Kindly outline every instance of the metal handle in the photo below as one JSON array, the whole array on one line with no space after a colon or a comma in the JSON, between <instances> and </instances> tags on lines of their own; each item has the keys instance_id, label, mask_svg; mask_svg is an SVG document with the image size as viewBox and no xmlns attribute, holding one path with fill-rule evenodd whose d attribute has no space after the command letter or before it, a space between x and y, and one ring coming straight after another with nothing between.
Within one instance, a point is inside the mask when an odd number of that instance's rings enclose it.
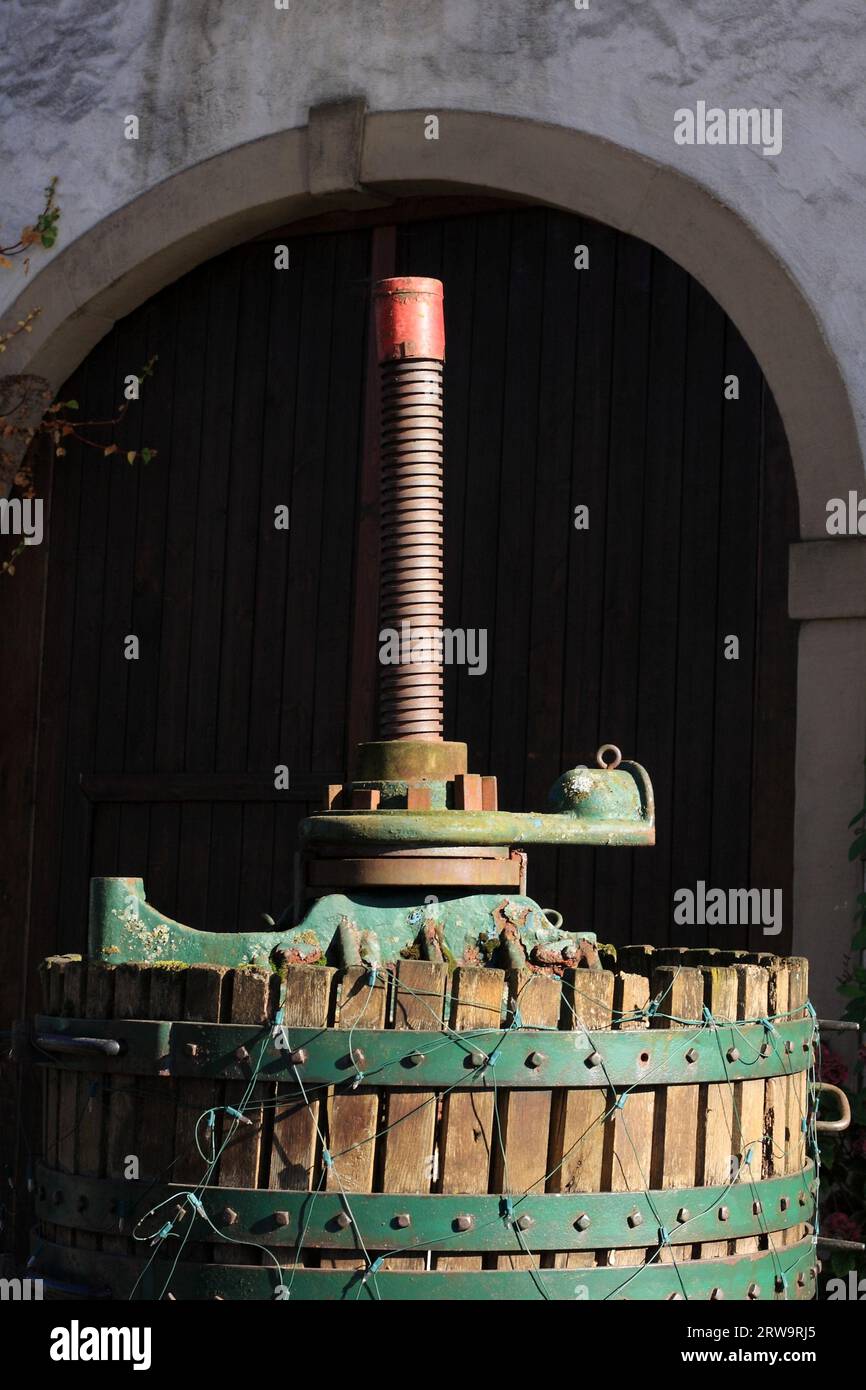
<instances>
[{"instance_id":1,"label":"metal handle","mask_svg":"<svg viewBox=\"0 0 866 1390\"><path fill-rule=\"evenodd\" d=\"M849 1099L844 1091L836 1085L824 1082L817 1082L814 1088L818 1091L828 1091L835 1095L839 1103L841 1113L840 1118L833 1120L816 1120L815 1127L817 1131L826 1132L843 1132L849 1127L851 1120L851 1111Z\"/></svg>"},{"instance_id":2,"label":"metal handle","mask_svg":"<svg viewBox=\"0 0 866 1390\"><path fill-rule=\"evenodd\" d=\"M121 1052L121 1043L115 1039L73 1037L61 1034L38 1034L35 1039L35 1045L44 1051L65 1054L116 1056Z\"/></svg>"}]
</instances>

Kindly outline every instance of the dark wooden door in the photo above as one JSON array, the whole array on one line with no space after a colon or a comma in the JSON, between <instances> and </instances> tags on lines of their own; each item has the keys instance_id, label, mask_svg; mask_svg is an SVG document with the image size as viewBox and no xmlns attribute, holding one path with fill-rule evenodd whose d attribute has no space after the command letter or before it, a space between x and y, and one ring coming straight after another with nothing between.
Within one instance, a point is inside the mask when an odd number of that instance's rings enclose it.
<instances>
[{"instance_id":1,"label":"dark wooden door","mask_svg":"<svg viewBox=\"0 0 866 1390\"><path fill-rule=\"evenodd\" d=\"M704 943L705 931L672 928L672 890L696 884L781 887L790 906L796 634L785 613L786 550L797 524L792 472L781 425L758 366L734 327L696 281L644 243L554 210L507 208L442 216L431 206L382 212L338 229L297 228L222 255L174 284L115 326L63 388L87 419L110 415L126 377L157 353L156 370L118 434L122 450L146 445L159 451L147 467L73 448L53 466L44 614L34 613L33 642L41 642L36 746L3 755L35 760L29 896L12 905L29 930L12 952L7 1015L20 991L34 1000L36 963L49 951L84 947L88 878L93 874L140 875L161 911L212 931L253 926L290 902L295 828L320 786L345 774L353 692L352 736L372 736L376 564L369 455L364 464L370 278L389 271L437 275L445 281L447 337L447 614L449 625L488 630L487 675L448 670L446 736L468 739L473 769L499 775L501 806L540 808L556 775L612 740L648 767L657 791L657 849L532 854L529 891L605 940ZM274 242L290 239L290 269L274 269ZM290 791L274 791L274 766L289 767ZM724 660L723 637L739 637L739 661ZM723 400L723 379L739 376L739 400ZM275 529L274 508L290 507L290 530ZM589 530L574 529L574 507L589 507ZM589 269L575 270L574 247L589 246ZM126 636L139 638L139 660L124 659ZM26 861L30 828L12 819Z\"/></svg>"}]
</instances>

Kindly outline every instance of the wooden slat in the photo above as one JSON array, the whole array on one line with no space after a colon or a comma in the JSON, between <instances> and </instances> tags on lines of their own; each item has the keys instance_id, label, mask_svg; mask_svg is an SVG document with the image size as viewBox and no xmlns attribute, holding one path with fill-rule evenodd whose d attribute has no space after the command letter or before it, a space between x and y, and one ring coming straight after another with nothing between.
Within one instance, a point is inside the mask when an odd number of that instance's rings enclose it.
<instances>
[{"instance_id":1,"label":"wooden slat","mask_svg":"<svg viewBox=\"0 0 866 1390\"><path fill-rule=\"evenodd\" d=\"M700 1180L703 1185L724 1184L731 1180L734 1148L734 1087L729 1081L701 1086L698 1132L698 1152ZM704 1002L718 1021L734 1020L737 1015L737 975L734 967L710 967L704 970ZM729 1253L729 1241L704 1242L695 1253L702 1259L724 1257Z\"/></svg>"},{"instance_id":2,"label":"wooden slat","mask_svg":"<svg viewBox=\"0 0 866 1390\"><path fill-rule=\"evenodd\" d=\"M803 1169L806 1155L806 1136L803 1125L808 1111L808 1072L800 1071L787 1080L787 1129L788 1143L787 1172L794 1173ZM793 1017L802 1017L808 997L808 960L803 957L792 957L789 961L789 1009ZM797 1225L789 1228L784 1234L782 1243L787 1245L796 1244L803 1236L803 1225ZM791 1060L801 1064L805 1058L805 1054L793 1055Z\"/></svg>"},{"instance_id":3,"label":"wooden slat","mask_svg":"<svg viewBox=\"0 0 866 1390\"><path fill-rule=\"evenodd\" d=\"M326 1117L328 1146L334 1159L333 1166L325 1172L325 1189L329 1191L369 1192L373 1190L375 1154L380 1104L379 1092L374 1087L360 1086L355 1090L329 1091ZM369 969L354 967L344 971L340 977L335 1027L346 1030L356 1027L379 1029L385 1026L388 996L386 981L380 972L371 985ZM323 1250L321 1261L322 1268L354 1268L364 1264L363 1253L359 1250L335 1256Z\"/></svg>"},{"instance_id":4,"label":"wooden slat","mask_svg":"<svg viewBox=\"0 0 866 1390\"><path fill-rule=\"evenodd\" d=\"M137 1155L137 1140L143 1120L136 1082L139 1078L120 1075L111 1079L108 1126L106 1142L105 1177L117 1180L128 1176L126 1161L129 1155ZM150 979L148 966L125 964L117 967L115 975L114 1019L148 1017ZM133 1223L129 1214L120 1213L118 1217L118 1234L103 1237L103 1250L126 1254L131 1248L130 1234Z\"/></svg>"},{"instance_id":5,"label":"wooden slat","mask_svg":"<svg viewBox=\"0 0 866 1390\"><path fill-rule=\"evenodd\" d=\"M603 1190L644 1192L650 1184L655 1095L651 1088L638 1088L628 1092L622 1109L616 1109L606 1124ZM649 983L646 977L635 974L621 973L616 976L614 999L616 1014L627 1015L646 1008L649 1001ZM608 1263L618 1265L635 1265L643 1263L647 1252L644 1248L616 1249L608 1254ZM620 1018L614 1022L616 1028L625 1030L646 1027L645 1020Z\"/></svg>"},{"instance_id":6,"label":"wooden slat","mask_svg":"<svg viewBox=\"0 0 866 1390\"><path fill-rule=\"evenodd\" d=\"M498 1093L497 1110L500 1143L494 1140L493 1190L512 1194L544 1192L549 1169L548 1155L552 1100L552 1091L533 1088L529 1090L509 1089ZM509 971L506 976L509 1001L508 1022L512 1021L518 1008L522 1026L529 1028L557 1028L561 1011L562 989L559 978L536 974L527 968L520 971ZM537 1256L517 1253L497 1257L496 1267L502 1269L536 1269L539 1262ZM520 1249L517 1235L513 1233L515 1251ZM527 1236L524 1243L531 1246L531 1236Z\"/></svg>"},{"instance_id":7,"label":"wooden slat","mask_svg":"<svg viewBox=\"0 0 866 1390\"><path fill-rule=\"evenodd\" d=\"M43 1072L44 1081L43 1150L48 1168L56 1168L58 1163L60 1072L57 1068L47 1066ZM63 989L63 973L66 962L60 957L51 957L44 962L41 973L45 1009L49 1016L59 1016L62 1011ZM56 1239L56 1225L43 1222L41 1228L48 1240Z\"/></svg>"},{"instance_id":8,"label":"wooden slat","mask_svg":"<svg viewBox=\"0 0 866 1390\"><path fill-rule=\"evenodd\" d=\"M314 1093L306 1103L296 1085L278 1087L278 1094L287 1097L276 1101L270 1144L269 1187L278 1190L311 1190L317 1183L319 1096ZM330 968L288 964L285 968L282 996L283 1022L291 1037L291 1029L326 1026L331 1015L332 995L335 972ZM296 1249L280 1254L281 1263L293 1264L296 1258ZM306 1263L309 1257L306 1251L301 1251L300 1264ZM303 1066L298 1070L303 1081Z\"/></svg>"},{"instance_id":9,"label":"wooden slat","mask_svg":"<svg viewBox=\"0 0 866 1390\"><path fill-rule=\"evenodd\" d=\"M494 1097L492 1091L453 1090L443 1098L439 1156L438 1190L443 1193L487 1193L494 1147ZM501 1018L504 972L490 967L459 967L454 973L451 990L452 1002L450 1025L456 1031L497 1027ZM453 1255L450 1248L459 1242L446 1242L433 1251L433 1266L438 1269L481 1269L481 1255Z\"/></svg>"},{"instance_id":10,"label":"wooden slat","mask_svg":"<svg viewBox=\"0 0 866 1390\"><path fill-rule=\"evenodd\" d=\"M107 1137L108 1107L110 1082L103 1072L84 1073L82 1080L86 1096L78 1158L77 1171L88 1176L98 1177L103 1175L104 1159L104 1147ZM113 1010L114 982L114 970L111 966L96 962L89 962L85 968L85 1008L87 1018L111 1019ZM79 1231L77 1241L80 1249L99 1249L99 1237L90 1231Z\"/></svg>"},{"instance_id":11,"label":"wooden slat","mask_svg":"<svg viewBox=\"0 0 866 1390\"><path fill-rule=\"evenodd\" d=\"M435 1092L390 1090L387 1094L381 1143L381 1190L391 1193L421 1193L431 1189L434 1170L437 1105ZM397 965L394 1029L422 1032L435 1031L441 1027L447 978L446 965L427 961L401 960ZM406 1256L389 1256L383 1267L417 1271L426 1267L426 1255Z\"/></svg>"},{"instance_id":12,"label":"wooden slat","mask_svg":"<svg viewBox=\"0 0 866 1390\"><path fill-rule=\"evenodd\" d=\"M693 1187L697 1181L697 1136L700 1086L679 1084L659 1088L656 1100L652 1175L652 1188ZM700 969L678 966L660 966L654 973L652 979L652 997L662 1000L658 1014L653 1017L651 1027L683 1030L694 1034L701 1026L703 1003L703 977ZM659 1258L661 1263L680 1262L691 1259L691 1244L661 1247ZM683 1073L688 1074L687 1048L684 1043L679 1055ZM691 1020L690 1025L676 1020ZM652 1049L650 1049L650 1070L652 1063Z\"/></svg>"},{"instance_id":13,"label":"wooden slat","mask_svg":"<svg viewBox=\"0 0 866 1390\"><path fill-rule=\"evenodd\" d=\"M735 1106L734 1153L740 1163L739 1182L759 1182L763 1168L766 1083L761 1078L735 1084ZM753 1020L766 1017L768 1012L768 973L762 965L745 964L735 967L738 979L738 1016L744 1020ZM758 1237L738 1238L734 1243L734 1253L759 1250ZM756 1070L761 1066L756 1061Z\"/></svg>"},{"instance_id":14,"label":"wooden slat","mask_svg":"<svg viewBox=\"0 0 866 1390\"><path fill-rule=\"evenodd\" d=\"M607 1087L591 1088L559 1089L555 1092L551 1120L550 1175L546 1190L553 1192L596 1192L601 1190L605 1132L603 1120L611 1101ZM567 972L563 979L563 1013L560 1026L568 1030L582 1028L592 1034L611 1029L614 991L614 974L609 971L592 971L579 969ZM553 1263L556 1268L591 1267L595 1262L594 1251L556 1252ZM590 1037L603 1053L604 1038Z\"/></svg>"},{"instance_id":15,"label":"wooden slat","mask_svg":"<svg viewBox=\"0 0 866 1390\"><path fill-rule=\"evenodd\" d=\"M257 1083L250 1092L248 1082L226 1083L224 1104L242 1110L246 1124L224 1113L223 1119L224 1137L219 1150L218 1182L221 1187L258 1187L260 1155L262 1145L263 1113L261 1103L273 1089L266 1083ZM231 972L231 996L228 1020L233 1023L262 1024L273 1018L277 980L274 975L255 969L236 969ZM219 1263L257 1262L259 1253L230 1245L215 1245L214 1260ZM245 1065L251 1077L255 1068L256 1052L253 1048Z\"/></svg>"},{"instance_id":16,"label":"wooden slat","mask_svg":"<svg viewBox=\"0 0 866 1390\"><path fill-rule=\"evenodd\" d=\"M767 1138L762 1176L767 1178L786 1174L787 1169L788 1142L787 1135L787 1098L788 1080L783 1076L767 1080L765 1103L765 1131ZM768 1013L770 1018L783 1022L789 1006L789 967L787 961L781 961L768 971Z\"/></svg>"}]
</instances>

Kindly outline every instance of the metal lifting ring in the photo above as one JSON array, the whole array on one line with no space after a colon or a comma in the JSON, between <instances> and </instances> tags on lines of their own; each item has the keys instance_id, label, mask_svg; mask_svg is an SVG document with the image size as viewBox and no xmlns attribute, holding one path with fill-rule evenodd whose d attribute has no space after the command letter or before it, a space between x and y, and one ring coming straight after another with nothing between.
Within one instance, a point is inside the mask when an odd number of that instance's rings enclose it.
<instances>
[{"instance_id":1,"label":"metal lifting ring","mask_svg":"<svg viewBox=\"0 0 866 1390\"><path fill-rule=\"evenodd\" d=\"M610 743L605 743L599 748L596 755L596 759L599 767L606 770L612 770L618 767L622 760L622 755L620 750L617 746ZM606 761L604 755L611 752L614 755L611 761Z\"/></svg>"}]
</instances>

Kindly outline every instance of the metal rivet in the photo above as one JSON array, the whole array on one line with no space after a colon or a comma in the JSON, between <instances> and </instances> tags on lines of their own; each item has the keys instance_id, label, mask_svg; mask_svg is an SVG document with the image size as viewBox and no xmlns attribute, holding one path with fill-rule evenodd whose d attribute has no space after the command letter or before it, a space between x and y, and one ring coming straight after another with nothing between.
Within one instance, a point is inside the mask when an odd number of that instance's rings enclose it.
<instances>
[{"instance_id":1,"label":"metal rivet","mask_svg":"<svg viewBox=\"0 0 866 1390\"><path fill-rule=\"evenodd\" d=\"M802 1271L797 1274L796 1283L798 1288L804 1288L806 1282L805 1275Z\"/></svg>"},{"instance_id":2,"label":"metal rivet","mask_svg":"<svg viewBox=\"0 0 866 1390\"><path fill-rule=\"evenodd\" d=\"M740 1059L740 1052L735 1046L728 1049L726 1056L728 1061L735 1062Z\"/></svg>"},{"instance_id":3,"label":"metal rivet","mask_svg":"<svg viewBox=\"0 0 866 1390\"><path fill-rule=\"evenodd\" d=\"M305 1064L308 1059L308 1054L306 1048L301 1048L288 1052L289 1060L290 1064L297 1066Z\"/></svg>"},{"instance_id":4,"label":"metal rivet","mask_svg":"<svg viewBox=\"0 0 866 1390\"><path fill-rule=\"evenodd\" d=\"M762 1204L760 1200L755 1200L752 1205L752 1211L755 1216L759 1216L763 1213L763 1208Z\"/></svg>"},{"instance_id":5,"label":"metal rivet","mask_svg":"<svg viewBox=\"0 0 866 1390\"><path fill-rule=\"evenodd\" d=\"M192 1042L187 1042L185 1045L185 1049L186 1055L193 1058L198 1056L199 1052L199 1044Z\"/></svg>"},{"instance_id":6,"label":"metal rivet","mask_svg":"<svg viewBox=\"0 0 866 1390\"><path fill-rule=\"evenodd\" d=\"M699 1053L694 1047L690 1047L685 1054L685 1059L689 1064L693 1064L699 1059Z\"/></svg>"},{"instance_id":7,"label":"metal rivet","mask_svg":"<svg viewBox=\"0 0 866 1390\"><path fill-rule=\"evenodd\" d=\"M587 1213L582 1213L576 1220L574 1224L579 1231L584 1231L590 1227L591 1223L591 1219Z\"/></svg>"},{"instance_id":8,"label":"metal rivet","mask_svg":"<svg viewBox=\"0 0 866 1390\"><path fill-rule=\"evenodd\" d=\"M534 1051L527 1057L527 1065L533 1068L540 1067L547 1059L545 1053L538 1051Z\"/></svg>"},{"instance_id":9,"label":"metal rivet","mask_svg":"<svg viewBox=\"0 0 866 1390\"><path fill-rule=\"evenodd\" d=\"M223 1225L233 1225L238 1223L238 1213L230 1207L226 1207L221 1214L220 1220Z\"/></svg>"},{"instance_id":10,"label":"metal rivet","mask_svg":"<svg viewBox=\"0 0 866 1390\"><path fill-rule=\"evenodd\" d=\"M486 1054L476 1051L472 1051L467 1056L465 1060L465 1066L473 1068L478 1068L484 1065L487 1060Z\"/></svg>"},{"instance_id":11,"label":"metal rivet","mask_svg":"<svg viewBox=\"0 0 866 1390\"><path fill-rule=\"evenodd\" d=\"M235 1058L238 1062L245 1062L249 1060L249 1052L245 1047L241 1046L236 1049L234 1054Z\"/></svg>"},{"instance_id":12,"label":"metal rivet","mask_svg":"<svg viewBox=\"0 0 866 1390\"><path fill-rule=\"evenodd\" d=\"M800 1206L806 1206L808 1200L807 1193L801 1190L798 1195L798 1201Z\"/></svg>"},{"instance_id":13,"label":"metal rivet","mask_svg":"<svg viewBox=\"0 0 866 1390\"><path fill-rule=\"evenodd\" d=\"M720 1287L716 1286L711 1291L709 1298L717 1301L724 1299L724 1292Z\"/></svg>"},{"instance_id":14,"label":"metal rivet","mask_svg":"<svg viewBox=\"0 0 866 1390\"><path fill-rule=\"evenodd\" d=\"M807 1053L810 1049L810 1043L807 1041L803 1041L802 1046L802 1050Z\"/></svg>"},{"instance_id":15,"label":"metal rivet","mask_svg":"<svg viewBox=\"0 0 866 1390\"><path fill-rule=\"evenodd\" d=\"M765 1041L761 1046L759 1050L759 1054L763 1059L769 1057L772 1051L771 1045Z\"/></svg>"},{"instance_id":16,"label":"metal rivet","mask_svg":"<svg viewBox=\"0 0 866 1390\"><path fill-rule=\"evenodd\" d=\"M362 1069L366 1063L366 1055L359 1047L351 1050L350 1056L352 1061L358 1069Z\"/></svg>"},{"instance_id":17,"label":"metal rivet","mask_svg":"<svg viewBox=\"0 0 866 1390\"><path fill-rule=\"evenodd\" d=\"M681 1207L677 1213L677 1221L682 1224L686 1222L690 1219L690 1210L686 1207Z\"/></svg>"},{"instance_id":18,"label":"metal rivet","mask_svg":"<svg viewBox=\"0 0 866 1390\"><path fill-rule=\"evenodd\" d=\"M274 1222L277 1227L287 1227L290 1223L290 1212L286 1210L278 1210L274 1212Z\"/></svg>"},{"instance_id":19,"label":"metal rivet","mask_svg":"<svg viewBox=\"0 0 866 1390\"><path fill-rule=\"evenodd\" d=\"M394 1224L401 1229L405 1229L411 1226L411 1214L403 1212L405 1213L398 1213L394 1219Z\"/></svg>"},{"instance_id":20,"label":"metal rivet","mask_svg":"<svg viewBox=\"0 0 866 1390\"><path fill-rule=\"evenodd\" d=\"M790 1205L790 1199L786 1196L781 1196L779 1203L779 1207L781 1212L786 1212Z\"/></svg>"},{"instance_id":21,"label":"metal rivet","mask_svg":"<svg viewBox=\"0 0 866 1390\"><path fill-rule=\"evenodd\" d=\"M463 1232L470 1230L474 1224L474 1220L472 1216L462 1212L455 1217L453 1224L456 1230Z\"/></svg>"},{"instance_id":22,"label":"metal rivet","mask_svg":"<svg viewBox=\"0 0 866 1390\"><path fill-rule=\"evenodd\" d=\"M585 1065L589 1068L594 1068L599 1066L603 1061L601 1054L597 1051L592 1051L585 1060Z\"/></svg>"},{"instance_id":23,"label":"metal rivet","mask_svg":"<svg viewBox=\"0 0 866 1390\"><path fill-rule=\"evenodd\" d=\"M335 1218L335 1223L339 1229L346 1229L351 1223L351 1217L344 1211L340 1211Z\"/></svg>"},{"instance_id":24,"label":"metal rivet","mask_svg":"<svg viewBox=\"0 0 866 1390\"><path fill-rule=\"evenodd\" d=\"M629 1214L627 1219L630 1227L635 1228L643 1224L644 1219L639 1210L635 1209Z\"/></svg>"},{"instance_id":25,"label":"metal rivet","mask_svg":"<svg viewBox=\"0 0 866 1390\"><path fill-rule=\"evenodd\" d=\"M718 1219L723 1222L728 1220L730 1215L729 1208L725 1205L721 1205L718 1210Z\"/></svg>"},{"instance_id":26,"label":"metal rivet","mask_svg":"<svg viewBox=\"0 0 866 1390\"><path fill-rule=\"evenodd\" d=\"M534 1220L529 1214L522 1214L515 1223L518 1230L524 1231L530 1228L534 1225Z\"/></svg>"},{"instance_id":27,"label":"metal rivet","mask_svg":"<svg viewBox=\"0 0 866 1390\"><path fill-rule=\"evenodd\" d=\"M684 1299L684 1295L680 1291L675 1291L668 1295L667 1301L678 1301Z\"/></svg>"},{"instance_id":28,"label":"metal rivet","mask_svg":"<svg viewBox=\"0 0 866 1390\"><path fill-rule=\"evenodd\" d=\"M794 1044L792 1040L789 1039L785 1041L784 1048L785 1052L790 1055L794 1049Z\"/></svg>"},{"instance_id":29,"label":"metal rivet","mask_svg":"<svg viewBox=\"0 0 866 1390\"><path fill-rule=\"evenodd\" d=\"M407 1061L409 1065L415 1067L426 1061L425 1054L419 1051L414 1051L408 1056Z\"/></svg>"},{"instance_id":30,"label":"metal rivet","mask_svg":"<svg viewBox=\"0 0 866 1390\"><path fill-rule=\"evenodd\" d=\"M780 1293L784 1291L785 1287L785 1278L781 1275L776 1275L774 1281L774 1286L775 1292Z\"/></svg>"},{"instance_id":31,"label":"metal rivet","mask_svg":"<svg viewBox=\"0 0 866 1390\"><path fill-rule=\"evenodd\" d=\"M752 1299L756 1299L760 1297L760 1286L755 1282L749 1284L747 1291L747 1298Z\"/></svg>"}]
</instances>

